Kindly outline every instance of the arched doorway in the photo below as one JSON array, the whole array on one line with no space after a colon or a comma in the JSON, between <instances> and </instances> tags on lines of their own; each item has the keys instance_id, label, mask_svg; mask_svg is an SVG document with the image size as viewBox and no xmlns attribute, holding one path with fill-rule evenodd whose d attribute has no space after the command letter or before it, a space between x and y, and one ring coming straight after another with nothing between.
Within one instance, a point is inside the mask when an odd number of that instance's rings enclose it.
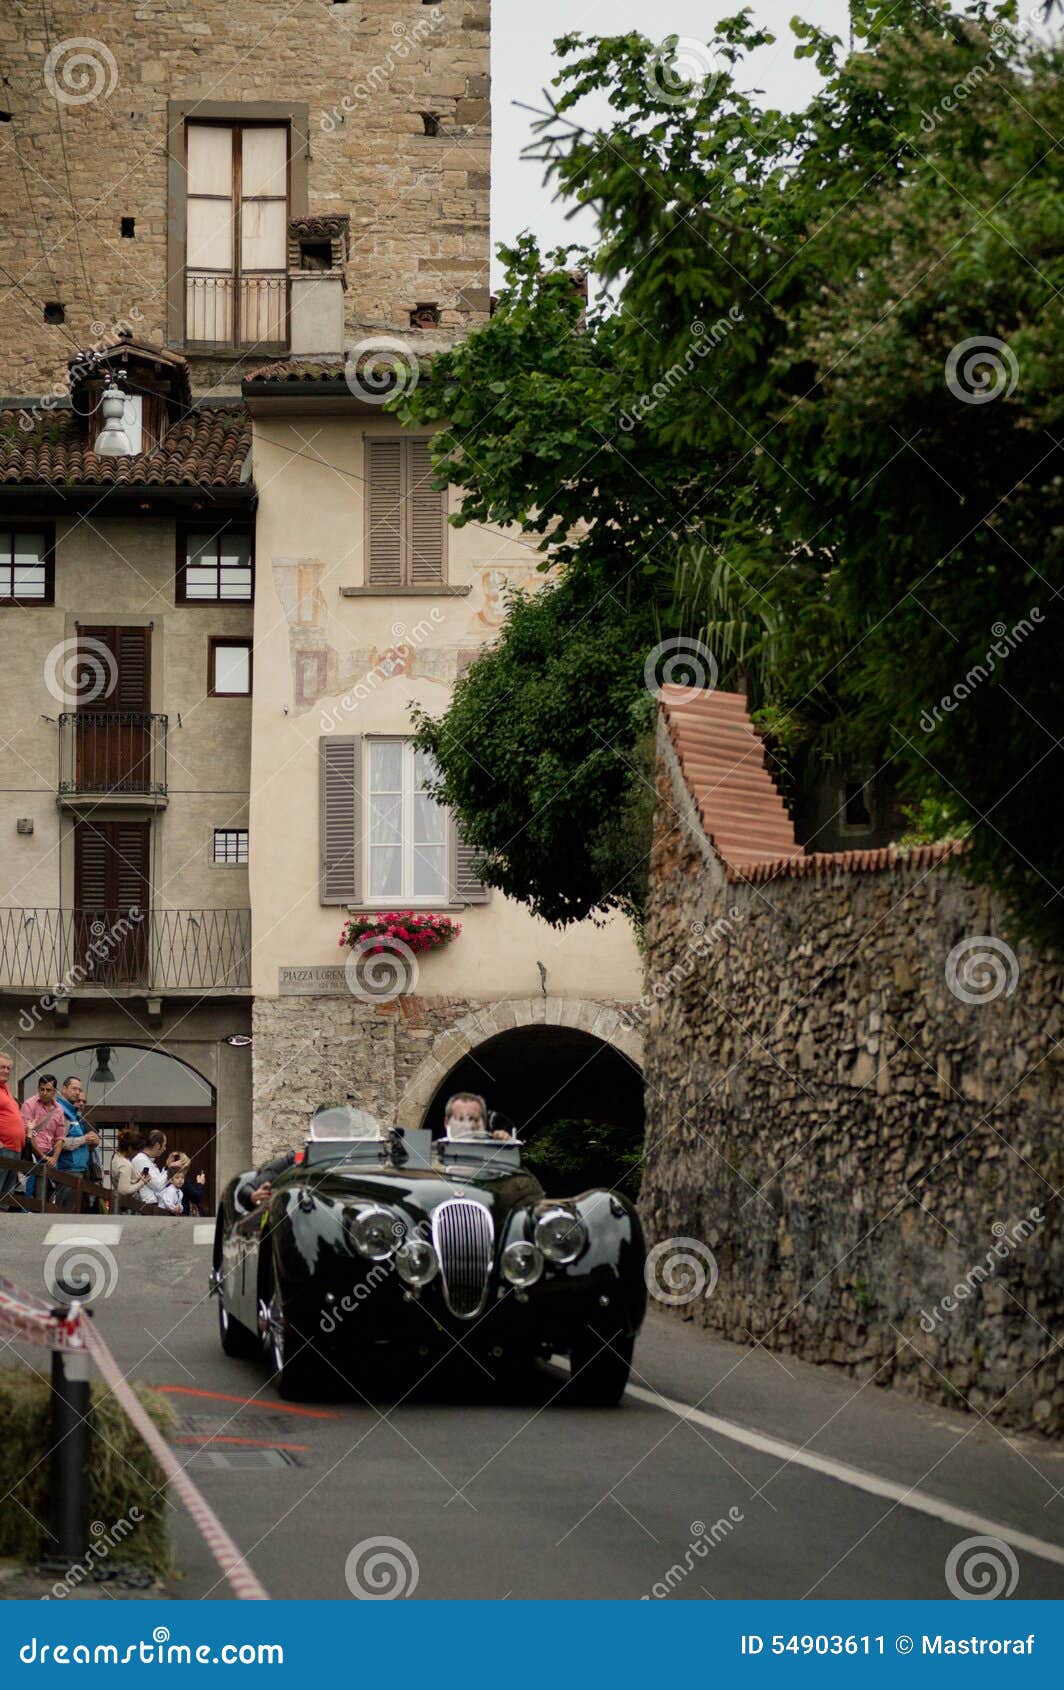
<instances>
[{"instance_id":1,"label":"arched doorway","mask_svg":"<svg viewBox=\"0 0 1064 1690\"><path fill-rule=\"evenodd\" d=\"M617 1186L632 1196L637 1189L644 1125L643 1085L640 1070L628 1056L588 1030L564 1025L539 1023L501 1031L469 1049L440 1080L424 1112L423 1124L438 1132L442 1129L446 1099L459 1090L483 1094L490 1107L513 1119L526 1144L525 1159L552 1195L564 1196L599 1185Z\"/></svg>"},{"instance_id":2,"label":"arched doorway","mask_svg":"<svg viewBox=\"0 0 1064 1690\"><path fill-rule=\"evenodd\" d=\"M38 1064L21 1082L21 1099L34 1095L41 1074L54 1074L60 1083L73 1074L81 1079L87 1096L86 1116L101 1135L101 1162L107 1172L119 1127L133 1125L142 1132L157 1126L166 1134L168 1151L179 1150L190 1157L192 1175L202 1172L206 1181L204 1212L213 1213L216 1201L215 1176L216 1104L214 1087L187 1063L154 1047L129 1044L99 1044L67 1049Z\"/></svg>"}]
</instances>

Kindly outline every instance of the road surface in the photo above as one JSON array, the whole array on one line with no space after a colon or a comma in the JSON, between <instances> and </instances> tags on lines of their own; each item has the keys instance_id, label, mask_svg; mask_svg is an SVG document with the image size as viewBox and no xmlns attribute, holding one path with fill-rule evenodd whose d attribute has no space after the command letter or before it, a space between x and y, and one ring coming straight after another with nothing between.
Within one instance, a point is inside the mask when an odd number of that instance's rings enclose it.
<instances>
[{"instance_id":1,"label":"road surface","mask_svg":"<svg viewBox=\"0 0 1064 1690\"><path fill-rule=\"evenodd\" d=\"M559 1394L563 1371L549 1368L519 1400L501 1400L486 1381L429 1376L412 1395L372 1402L340 1397L308 1413L279 1401L264 1366L225 1360L218 1345L215 1304L207 1298L211 1226L183 1220L70 1221L26 1215L0 1221L0 1273L42 1295L46 1260L69 1233L96 1239L102 1286L94 1304L99 1328L130 1379L168 1388L179 1419L180 1456L272 1597L349 1599L378 1580L418 1599L656 1598L947 1598L950 1552L964 1577L971 1537L1004 1535L1005 1549L991 1549L991 1576L1018 1598L1064 1597L1064 1450L1034 1436L1004 1436L989 1420L930 1407L832 1371L720 1342L663 1311L651 1313L637 1349L631 1390L617 1411L567 1408ZM222 1599L230 1594L194 1528L180 1509L173 1525L183 1599ZM42 1352L7 1349L4 1364L18 1357L41 1368Z\"/></svg>"}]
</instances>

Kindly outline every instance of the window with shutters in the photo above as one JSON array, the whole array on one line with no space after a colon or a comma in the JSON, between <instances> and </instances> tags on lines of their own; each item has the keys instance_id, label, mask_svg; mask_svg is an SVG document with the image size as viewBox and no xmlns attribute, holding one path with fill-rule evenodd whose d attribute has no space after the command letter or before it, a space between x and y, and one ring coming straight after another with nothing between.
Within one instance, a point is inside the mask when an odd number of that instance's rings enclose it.
<instances>
[{"instance_id":1,"label":"window with shutters","mask_svg":"<svg viewBox=\"0 0 1064 1690\"><path fill-rule=\"evenodd\" d=\"M369 437L366 458L366 584L372 587L432 587L446 580L446 491L435 486L428 436Z\"/></svg>"},{"instance_id":2,"label":"window with shutters","mask_svg":"<svg viewBox=\"0 0 1064 1690\"><path fill-rule=\"evenodd\" d=\"M148 912L150 908L150 823L142 819L125 819L108 821L79 821L74 828L75 858L75 937L78 965L92 984L111 985L135 983L145 978L147 965Z\"/></svg>"},{"instance_id":3,"label":"window with shutters","mask_svg":"<svg viewBox=\"0 0 1064 1690\"><path fill-rule=\"evenodd\" d=\"M26 606L54 603L54 527L7 526L0 528L0 605Z\"/></svg>"},{"instance_id":4,"label":"window with shutters","mask_svg":"<svg viewBox=\"0 0 1064 1690\"><path fill-rule=\"evenodd\" d=\"M487 902L491 894L480 878L476 854L462 841L448 812L425 789L434 776L431 761L408 740L398 736L327 735L320 739L320 835L321 857L320 900L323 905L461 905Z\"/></svg>"}]
</instances>

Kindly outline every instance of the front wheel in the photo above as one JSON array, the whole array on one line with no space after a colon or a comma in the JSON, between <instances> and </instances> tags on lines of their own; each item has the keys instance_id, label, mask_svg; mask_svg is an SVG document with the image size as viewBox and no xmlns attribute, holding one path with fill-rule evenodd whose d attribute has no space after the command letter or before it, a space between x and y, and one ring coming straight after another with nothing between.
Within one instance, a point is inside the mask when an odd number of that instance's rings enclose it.
<instances>
[{"instance_id":1,"label":"front wheel","mask_svg":"<svg viewBox=\"0 0 1064 1690\"><path fill-rule=\"evenodd\" d=\"M573 1344L570 1354L570 1376L567 1392L568 1401L582 1406L611 1407L619 1403L628 1383L634 1347L634 1338L615 1333L607 1339L595 1332L589 1332Z\"/></svg>"}]
</instances>

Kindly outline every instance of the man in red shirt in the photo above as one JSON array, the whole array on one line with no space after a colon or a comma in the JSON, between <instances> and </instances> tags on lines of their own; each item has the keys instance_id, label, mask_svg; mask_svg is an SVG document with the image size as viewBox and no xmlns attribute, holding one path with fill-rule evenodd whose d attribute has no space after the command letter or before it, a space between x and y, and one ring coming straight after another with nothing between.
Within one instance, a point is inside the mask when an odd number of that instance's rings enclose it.
<instances>
[{"instance_id":1,"label":"man in red shirt","mask_svg":"<svg viewBox=\"0 0 1064 1690\"><path fill-rule=\"evenodd\" d=\"M18 1171L12 1167L4 1167L2 1163L14 1161L22 1157L26 1136L25 1128L19 1106L9 1090L9 1084L13 1069L13 1061L8 1054L0 1052L0 1203L18 1186Z\"/></svg>"}]
</instances>

